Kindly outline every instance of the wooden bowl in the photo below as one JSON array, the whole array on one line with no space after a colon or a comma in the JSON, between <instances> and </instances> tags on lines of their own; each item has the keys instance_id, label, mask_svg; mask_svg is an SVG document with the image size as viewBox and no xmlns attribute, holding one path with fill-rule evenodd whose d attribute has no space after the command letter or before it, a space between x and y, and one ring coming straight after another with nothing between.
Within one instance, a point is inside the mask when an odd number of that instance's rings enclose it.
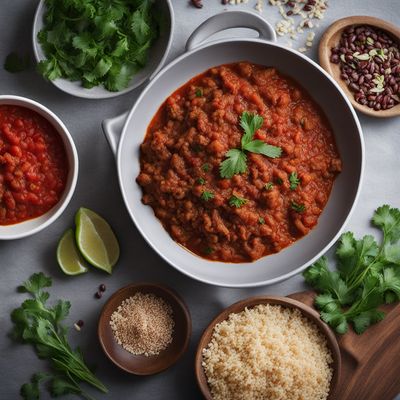
<instances>
[{"instance_id":1,"label":"wooden bowl","mask_svg":"<svg viewBox=\"0 0 400 400\"><path fill-rule=\"evenodd\" d=\"M137 375L150 375L158 373L172 366L186 352L190 339L192 330L190 313L184 302L176 292L169 288L158 284L142 283L128 285L120 289L111 296L104 306L99 319L98 328L98 337L101 345L107 357L116 365L120 368L129 373ZM113 332L110 325L110 319L112 314L121 304L123 300L132 296L137 292L150 293L165 300L171 307L173 311L173 318L175 323L172 342L165 350L154 356L134 355L126 350L115 340Z\"/></svg>"},{"instance_id":2,"label":"wooden bowl","mask_svg":"<svg viewBox=\"0 0 400 400\"><path fill-rule=\"evenodd\" d=\"M335 64L330 62L331 48L336 46L339 43L343 30L352 25L369 25L383 30L400 44L400 29L394 25L378 18L367 16L351 16L339 20L334 23L326 30L321 39L319 45L319 61L321 66L336 80L347 96L355 109L367 115L375 117L384 118L398 116L400 115L400 104L398 104L392 108L387 110L382 110L376 111L369 107L356 102L353 94L349 89L345 82L340 77L340 64Z\"/></svg>"},{"instance_id":3,"label":"wooden bowl","mask_svg":"<svg viewBox=\"0 0 400 400\"><path fill-rule=\"evenodd\" d=\"M331 382L328 400L333 400L337 391L341 370L341 359L340 350L335 335L325 323L321 320L317 311L310 307L296 300L285 297L265 296L256 296L235 303L221 312L207 327L201 337L197 349L195 360L195 374L198 385L205 399L212 400L212 397L202 365L202 350L207 347L211 339L215 325L227 319L231 313L238 313L242 311L246 308L250 308L260 304L272 304L281 305L286 307L299 309L303 315L310 319L314 323L326 337L328 346L333 356L333 362L332 367L334 372Z\"/></svg>"}]
</instances>

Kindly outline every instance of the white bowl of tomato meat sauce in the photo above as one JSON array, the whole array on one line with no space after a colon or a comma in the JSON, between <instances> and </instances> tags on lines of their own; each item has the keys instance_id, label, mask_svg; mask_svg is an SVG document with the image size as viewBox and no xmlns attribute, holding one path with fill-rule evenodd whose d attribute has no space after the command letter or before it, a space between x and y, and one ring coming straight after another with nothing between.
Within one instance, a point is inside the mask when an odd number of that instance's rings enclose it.
<instances>
[{"instance_id":1,"label":"white bowl of tomato meat sauce","mask_svg":"<svg viewBox=\"0 0 400 400\"><path fill-rule=\"evenodd\" d=\"M319 65L300 53L276 44L274 29L261 17L252 12L232 11L213 16L197 28L188 41L187 52L166 66L147 86L129 113L103 122L103 128L111 146L116 153L120 185L126 206L139 231L158 254L179 271L197 280L214 285L233 287L252 287L276 283L297 274L319 258L337 239L355 207L362 179L364 163L364 144L360 123L348 99L338 85ZM169 168L164 171L157 168L164 162L157 149L163 144L175 154L175 143L171 143L162 126L159 133L150 127L157 122L157 113L168 97L170 118L179 119L179 107L175 109L173 102L179 102L180 89L190 81L196 86L198 82L196 77L213 68L243 62L257 66L274 67L280 76L294 82L303 96L311 99L314 110L320 110L320 120L325 120L332 133L333 143L341 159L341 168L331 156L334 168L338 174L324 195L323 206L316 225L314 221L305 221L314 226L307 234L276 253L259 257L252 261L238 262L215 260L208 254L200 255L196 249L180 245L176 239L177 233L167 226L169 232L162 226L167 224L164 213L172 220L184 214L181 205L174 211L174 203L180 196L177 190L169 206L154 211L151 195L160 191L157 185L146 189L148 177L143 175L143 155L147 153L154 162L155 171L160 175L165 174L165 181L174 177ZM207 43L203 42L215 32L234 27L246 27L259 31L260 37L256 39L220 39ZM279 131L279 117L273 126L264 125L260 130L267 144L274 144L273 132ZM231 133L236 137L233 147L240 147L239 126L240 109L237 113L237 122ZM179 158L171 158L175 175L180 175ZM185 98L181 104L195 104L197 95L194 86L192 98ZM308 152L318 158L314 148L309 145L302 150L306 157ZM155 138L150 145L142 147L150 133ZM189 200L196 196L197 183L193 183ZM190 171L196 180L201 172L196 166ZM194 107L192 116L189 112L184 118L191 118L203 109ZM225 160L227 147L216 157L220 161ZM224 194L222 209L227 210L228 197ZM248 164L257 162L253 155L247 155ZM212 168L212 173L218 174L219 169L216 163ZM304 185L310 177L300 176ZM319 185L323 185L323 175L318 177ZM196 201L194 211L203 207ZM161 178L158 182L160 189L165 183ZM182 130L183 146L187 133ZM246 173L238 176L238 180L251 174ZM290 153L290 149L284 148L284 156ZM268 112L263 112L264 120L269 116ZM236 187L240 193L240 182L236 182ZM212 107L214 100L206 97ZM248 111L255 112L253 103ZM197 124L197 136L202 128ZM210 203L220 198L216 194ZM292 129L301 130L297 123ZM291 134L285 127L283 134ZM286 189L290 196L296 193ZM147 168L146 174L151 174L151 169ZM221 209L221 205L217 203L215 208ZM173 136L174 120L171 124ZM311 135L314 130L307 128ZM203 229L207 232L207 222ZM279 116L279 110L273 112Z\"/></svg>"},{"instance_id":2,"label":"white bowl of tomato meat sauce","mask_svg":"<svg viewBox=\"0 0 400 400\"><path fill-rule=\"evenodd\" d=\"M78 155L72 137L63 123L52 111L34 100L18 96L8 95L0 95L0 240L19 239L36 233L48 226L58 218L67 206L73 194L76 185L78 173Z\"/></svg>"}]
</instances>

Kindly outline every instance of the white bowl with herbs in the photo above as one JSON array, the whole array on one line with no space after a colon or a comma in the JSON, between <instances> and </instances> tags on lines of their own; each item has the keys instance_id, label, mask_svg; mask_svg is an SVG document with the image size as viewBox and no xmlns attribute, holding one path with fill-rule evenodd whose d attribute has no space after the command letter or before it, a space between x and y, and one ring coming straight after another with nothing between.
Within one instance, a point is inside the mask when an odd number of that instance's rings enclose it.
<instances>
[{"instance_id":1,"label":"white bowl with herbs","mask_svg":"<svg viewBox=\"0 0 400 400\"><path fill-rule=\"evenodd\" d=\"M114 4L100 0L96 8L91 4L67 1L41 0L35 14L33 26L33 48L39 73L62 91L78 97L93 99L103 99L122 95L138 87L161 68L168 54L171 45L174 22L171 0L153 2L148 0L133 3L126 0Z\"/></svg>"}]
</instances>

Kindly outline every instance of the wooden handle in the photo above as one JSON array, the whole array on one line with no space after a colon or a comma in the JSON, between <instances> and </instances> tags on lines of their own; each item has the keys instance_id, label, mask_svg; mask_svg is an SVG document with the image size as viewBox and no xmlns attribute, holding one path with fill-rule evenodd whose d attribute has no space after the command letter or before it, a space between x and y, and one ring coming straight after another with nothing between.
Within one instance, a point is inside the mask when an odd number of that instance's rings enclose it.
<instances>
[{"instance_id":1,"label":"wooden handle","mask_svg":"<svg viewBox=\"0 0 400 400\"><path fill-rule=\"evenodd\" d=\"M369 328L362 335L358 335L351 329L344 335L336 335L341 352L342 362L342 370L337 400L391 400L400 393L400 303L385 305L380 309L386 313L385 319ZM312 307L316 293L312 291L291 294L287 296Z\"/></svg>"}]
</instances>

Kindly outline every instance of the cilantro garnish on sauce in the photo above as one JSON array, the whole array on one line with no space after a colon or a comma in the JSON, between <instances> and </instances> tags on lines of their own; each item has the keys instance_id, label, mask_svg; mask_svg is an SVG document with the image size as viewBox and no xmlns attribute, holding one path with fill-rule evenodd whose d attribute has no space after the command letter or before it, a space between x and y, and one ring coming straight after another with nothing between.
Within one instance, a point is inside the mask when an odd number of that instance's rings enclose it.
<instances>
[{"instance_id":1,"label":"cilantro garnish on sauce","mask_svg":"<svg viewBox=\"0 0 400 400\"><path fill-rule=\"evenodd\" d=\"M271 158L276 158L280 156L282 152L280 147L269 145L261 140L253 140L254 135L257 130L260 129L263 123L263 118L256 114L252 114L247 112L243 112L240 119L240 125L244 131L244 134L241 139L241 145L240 149L231 149L224 155L227 157L220 165L220 176L223 178L231 178L236 174L244 173L247 169L247 159L246 152L250 152L264 155Z\"/></svg>"},{"instance_id":2,"label":"cilantro garnish on sauce","mask_svg":"<svg viewBox=\"0 0 400 400\"><path fill-rule=\"evenodd\" d=\"M229 205L232 207L240 208L243 205L247 203L247 199L243 198L233 195L232 195L229 200Z\"/></svg>"}]
</instances>

